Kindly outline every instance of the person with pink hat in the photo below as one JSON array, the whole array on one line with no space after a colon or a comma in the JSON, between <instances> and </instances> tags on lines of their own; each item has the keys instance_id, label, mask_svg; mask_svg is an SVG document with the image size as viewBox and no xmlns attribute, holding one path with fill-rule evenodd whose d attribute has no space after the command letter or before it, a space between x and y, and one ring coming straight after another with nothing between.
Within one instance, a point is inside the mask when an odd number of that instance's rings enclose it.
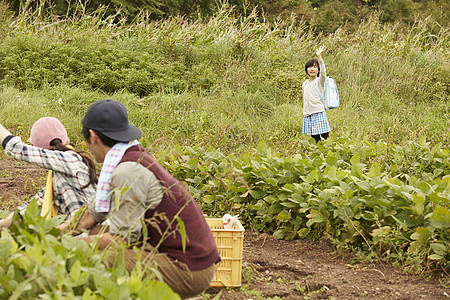
<instances>
[{"instance_id":1,"label":"person with pink hat","mask_svg":"<svg viewBox=\"0 0 450 300\"><path fill-rule=\"evenodd\" d=\"M95 195L97 186L97 174L95 165L92 159L88 156L86 152L74 150L70 145L69 138L66 130L62 123L57 119L52 117L43 117L36 121L31 128L30 137L31 146L23 142L20 137L12 135L5 127L0 124L0 142L5 150L5 153L19 160L25 161L52 171L50 176L52 189L53 189L52 202L55 213L61 215L67 215L67 218L73 217L77 211ZM46 188L44 188L32 197L36 200L40 208L43 206ZM13 212L6 219L0 220L0 230L3 226L10 227L12 220ZM17 207L22 214L26 210L28 203Z\"/></svg>"}]
</instances>

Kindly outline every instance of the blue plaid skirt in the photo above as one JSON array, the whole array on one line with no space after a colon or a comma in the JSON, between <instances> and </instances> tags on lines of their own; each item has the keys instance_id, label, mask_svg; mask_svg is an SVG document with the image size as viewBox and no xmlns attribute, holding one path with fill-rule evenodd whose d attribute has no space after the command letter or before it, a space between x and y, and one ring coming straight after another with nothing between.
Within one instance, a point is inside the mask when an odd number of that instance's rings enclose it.
<instances>
[{"instance_id":1,"label":"blue plaid skirt","mask_svg":"<svg viewBox=\"0 0 450 300\"><path fill-rule=\"evenodd\" d=\"M312 136L313 135L317 135L329 132L331 131L328 121L327 116L325 111L318 113L307 116L304 117L303 124L303 128L302 133Z\"/></svg>"}]
</instances>

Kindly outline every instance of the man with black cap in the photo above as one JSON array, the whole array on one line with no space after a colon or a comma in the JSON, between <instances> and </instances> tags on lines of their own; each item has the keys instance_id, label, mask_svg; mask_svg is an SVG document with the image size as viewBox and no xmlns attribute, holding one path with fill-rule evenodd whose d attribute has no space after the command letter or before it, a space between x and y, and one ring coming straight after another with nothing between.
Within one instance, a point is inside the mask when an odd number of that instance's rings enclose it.
<instances>
[{"instance_id":1,"label":"man with black cap","mask_svg":"<svg viewBox=\"0 0 450 300\"><path fill-rule=\"evenodd\" d=\"M138 253L130 247L123 253L129 272L133 269L139 256L143 263L156 252L153 259L165 282L182 297L191 297L199 294L208 288L215 273L215 263L221 259L211 231L199 206L181 183L172 176L136 141L141 135L141 130L129 124L127 110L121 103L111 100L100 100L91 105L82 121L83 127L82 131L88 148L99 163L103 163L95 198L89 205L76 229L91 229L107 220L110 228L105 232L81 238L89 242L99 239L99 250L117 243L111 241L117 241L140 247ZM70 220L59 227L62 231L67 230ZM179 224L184 224L186 235L184 240ZM115 255L111 255L108 263L113 264Z\"/></svg>"}]
</instances>

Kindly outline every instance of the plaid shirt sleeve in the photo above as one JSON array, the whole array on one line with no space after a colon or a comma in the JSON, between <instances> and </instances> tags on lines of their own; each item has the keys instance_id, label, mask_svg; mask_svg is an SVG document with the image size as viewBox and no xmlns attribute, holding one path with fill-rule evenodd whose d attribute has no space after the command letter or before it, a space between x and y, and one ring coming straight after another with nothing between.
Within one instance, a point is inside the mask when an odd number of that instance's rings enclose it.
<instances>
[{"instance_id":1,"label":"plaid shirt sleeve","mask_svg":"<svg viewBox=\"0 0 450 300\"><path fill-rule=\"evenodd\" d=\"M64 151L48 150L23 143L20 137L17 136L10 139L6 145L5 152L17 159L58 172L62 173L69 176L76 176L76 174L80 169L80 163L84 163L81 156L73 151Z\"/></svg>"},{"instance_id":2,"label":"plaid shirt sleeve","mask_svg":"<svg viewBox=\"0 0 450 300\"><path fill-rule=\"evenodd\" d=\"M76 213L88 200L95 195L96 188L96 184L91 184L86 187L84 186L89 183L89 170L87 166L80 155L73 151L64 151L48 150L33 146L23 143L19 137L13 137L6 143L5 152L17 159L48 169L53 170L53 180L54 194L53 202L59 214L64 214L70 217ZM35 196L39 203L43 195L43 190Z\"/></svg>"}]
</instances>

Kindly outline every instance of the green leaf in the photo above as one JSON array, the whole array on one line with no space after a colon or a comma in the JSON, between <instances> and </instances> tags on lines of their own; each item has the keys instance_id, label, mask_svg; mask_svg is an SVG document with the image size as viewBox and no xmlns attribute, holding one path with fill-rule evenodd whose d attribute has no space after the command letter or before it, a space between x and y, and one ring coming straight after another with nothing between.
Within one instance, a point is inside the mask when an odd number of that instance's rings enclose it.
<instances>
[{"instance_id":1,"label":"green leaf","mask_svg":"<svg viewBox=\"0 0 450 300\"><path fill-rule=\"evenodd\" d=\"M355 154L355 156L354 154L350 160L350 162L352 165L356 165L360 163L360 158L359 154Z\"/></svg>"},{"instance_id":2,"label":"green leaf","mask_svg":"<svg viewBox=\"0 0 450 300\"><path fill-rule=\"evenodd\" d=\"M426 200L426 198L424 194L419 192L415 196L414 194L413 200L415 204L424 204Z\"/></svg>"},{"instance_id":3,"label":"green leaf","mask_svg":"<svg viewBox=\"0 0 450 300\"><path fill-rule=\"evenodd\" d=\"M309 228L303 228L299 230L298 229L297 235L298 233L299 237L305 237L309 234L310 230Z\"/></svg>"},{"instance_id":4,"label":"green leaf","mask_svg":"<svg viewBox=\"0 0 450 300\"><path fill-rule=\"evenodd\" d=\"M360 181L355 183L359 186L358 187L368 192L371 192L372 187L371 186L368 182L362 181Z\"/></svg>"},{"instance_id":5,"label":"green leaf","mask_svg":"<svg viewBox=\"0 0 450 300\"><path fill-rule=\"evenodd\" d=\"M145 300L150 300L154 299L163 300L177 300L181 298L171 290L171 289L166 283L154 280L154 281L150 282L150 284L141 290L138 295L140 299Z\"/></svg>"},{"instance_id":6,"label":"green leaf","mask_svg":"<svg viewBox=\"0 0 450 300\"><path fill-rule=\"evenodd\" d=\"M289 211L283 210L276 216L276 220L283 222L288 222L291 218L291 213Z\"/></svg>"},{"instance_id":7,"label":"green leaf","mask_svg":"<svg viewBox=\"0 0 450 300\"><path fill-rule=\"evenodd\" d=\"M128 283L128 288L131 294L137 294L140 290L142 286L142 280L139 278L135 276L133 276L129 278Z\"/></svg>"},{"instance_id":8,"label":"green leaf","mask_svg":"<svg viewBox=\"0 0 450 300\"><path fill-rule=\"evenodd\" d=\"M61 242L66 249L75 249L80 247L84 242L72 236L68 235L62 235L61 240Z\"/></svg>"},{"instance_id":9,"label":"green leaf","mask_svg":"<svg viewBox=\"0 0 450 300\"><path fill-rule=\"evenodd\" d=\"M351 172L349 170L345 170L337 169L337 175L336 173L337 178L339 181L342 180L348 176Z\"/></svg>"},{"instance_id":10,"label":"green leaf","mask_svg":"<svg viewBox=\"0 0 450 300\"><path fill-rule=\"evenodd\" d=\"M131 299L129 290L128 289L127 283L125 279L126 278L119 278L118 283L117 281L117 286L110 291L108 299Z\"/></svg>"},{"instance_id":11,"label":"green leaf","mask_svg":"<svg viewBox=\"0 0 450 300\"><path fill-rule=\"evenodd\" d=\"M319 192L319 198L320 200L325 202L329 200L334 194L335 191L332 189L325 189Z\"/></svg>"},{"instance_id":12,"label":"green leaf","mask_svg":"<svg viewBox=\"0 0 450 300\"><path fill-rule=\"evenodd\" d=\"M450 212L448 208L442 206L440 207L439 207L434 210L432 215L433 225L441 229L445 229L449 227L450 227Z\"/></svg>"},{"instance_id":13,"label":"green leaf","mask_svg":"<svg viewBox=\"0 0 450 300\"><path fill-rule=\"evenodd\" d=\"M429 255L428 258L428 259L433 260L441 260L443 257L437 254L431 254L433 255Z\"/></svg>"},{"instance_id":14,"label":"green leaf","mask_svg":"<svg viewBox=\"0 0 450 300\"><path fill-rule=\"evenodd\" d=\"M266 178L263 180L270 184L274 186L276 186L278 183L278 179L270 177L271 178Z\"/></svg>"},{"instance_id":15,"label":"green leaf","mask_svg":"<svg viewBox=\"0 0 450 300\"><path fill-rule=\"evenodd\" d=\"M263 198L267 195L266 194L264 191L257 189L251 189L253 190L249 190L250 195L255 199L258 200Z\"/></svg>"},{"instance_id":16,"label":"green leaf","mask_svg":"<svg viewBox=\"0 0 450 300\"><path fill-rule=\"evenodd\" d=\"M279 229L275 231L272 235L275 239L281 240L285 237L284 234L284 229Z\"/></svg>"},{"instance_id":17,"label":"green leaf","mask_svg":"<svg viewBox=\"0 0 450 300\"><path fill-rule=\"evenodd\" d=\"M2 232L2 236L0 239L0 258L4 261L17 251L18 247L18 245L14 240L9 234L9 233Z\"/></svg>"},{"instance_id":18,"label":"green leaf","mask_svg":"<svg viewBox=\"0 0 450 300\"><path fill-rule=\"evenodd\" d=\"M98 291L99 290L112 290L116 285L116 283L110 279L107 275L108 274L94 273L93 276L95 285ZM107 293L103 295L106 295L107 297L108 293Z\"/></svg>"},{"instance_id":19,"label":"green leaf","mask_svg":"<svg viewBox=\"0 0 450 300\"><path fill-rule=\"evenodd\" d=\"M428 228L422 227L418 227L417 229L416 227L416 232L411 235L411 239L413 240L417 240L420 244L425 244L428 240L431 235L431 233Z\"/></svg>"},{"instance_id":20,"label":"green leaf","mask_svg":"<svg viewBox=\"0 0 450 300\"><path fill-rule=\"evenodd\" d=\"M429 196L430 201L436 204L446 204L450 202L450 199L442 196L437 193L433 192L435 193L431 193ZM448 190L450 190L450 186L449 185Z\"/></svg>"},{"instance_id":21,"label":"green leaf","mask_svg":"<svg viewBox=\"0 0 450 300\"><path fill-rule=\"evenodd\" d=\"M14 265L20 269L22 269L26 274L31 273L31 272L33 265L31 258L28 256L21 254L17 253L18 256L12 256Z\"/></svg>"},{"instance_id":22,"label":"green leaf","mask_svg":"<svg viewBox=\"0 0 450 300\"><path fill-rule=\"evenodd\" d=\"M353 219L354 215L354 214L351 208L347 206L344 206L335 211L340 219L346 222L350 219Z\"/></svg>"},{"instance_id":23,"label":"green leaf","mask_svg":"<svg viewBox=\"0 0 450 300\"><path fill-rule=\"evenodd\" d=\"M312 221L312 223L322 223L326 221L327 220L319 211L312 209L310 214L306 216L310 219L310 220L307 222Z\"/></svg>"},{"instance_id":24,"label":"green leaf","mask_svg":"<svg viewBox=\"0 0 450 300\"><path fill-rule=\"evenodd\" d=\"M33 284L29 283L37 279L33 277L21 282L14 290L13 294L7 299L11 300L15 300L23 298L21 297L24 292L32 289L32 285Z\"/></svg>"},{"instance_id":25,"label":"green leaf","mask_svg":"<svg viewBox=\"0 0 450 300\"><path fill-rule=\"evenodd\" d=\"M27 223L34 222L34 221L39 214L39 210L36 199L33 198L29 203L28 202L27 208L23 216L24 222Z\"/></svg>"},{"instance_id":26,"label":"green leaf","mask_svg":"<svg viewBox=\"0 0 450 300\"><path fill-rule=\"evenodd\" d=\"M76 260L72 267L70 271L70 277L72 281L76 282L78 279L80 275L81 271L81 264L79 260Z\"/></svg>"},{"instance_id":27,"label":"green leaf","mask_svg":"<svg viewBox=\"0 0 450 300\"><path fill-rule=\"evenodd\" d=\"M261 141L257 146L256 149L260 155L265 155L267 151L267 157L271 158L270 147L269 149L265 141Z\"/></svg>"},{"instance_id":28,"label":"green leaf","mask_svg":"<svg viewBox=\"0 0 450 300\"><path fill-rule=\"evenodd\" d=\"M388 236L391 231L391 227L389 226L384 226L380 228L378 228L373 230L371 235L374 237L374 242L376 243L384 237Z\"/></svg>"},{"instance_id":29,"label":"green leaf","mask_svg":"<svg viewBox=\"0 0 450 300\"><path fill-rule=\"evenodd\" d=\"M280 189L286 191L293 193L291 192L293 192L295 188L293 184L286 184Z\"/></svg>"},{"instance_id":30,"label":"green leaf","mask_svg":"<svg viewBox=\"0 0 450 300\"><path fill-rule=\"evenodd\" d=\"M381 173L381 169L380 165L376 162L374 162L370 168L369 171L368 176L372 178L372 177L379 176Z\"/></svg>"},{"instance_id":31,"label":"green leaf","mask_svg":"<svg viewBox=\"0 0 450 300\"><path fill-rule=\"evenodd\" d=\"M301 194L295 193L294 193L287 199L290 201L294 203L299 204L304 203L305 201Z\"/></svg>"},{"instance_id":32,"label":"green leaf","mask_svg":"<svg viewBox=\"0 0 450 300\"><path fill-rule=\"evenodd\" d=\"M92 290L88 287L89 288L86 288L82 296L82 300L98 300L102 299L101 297L94 294Z\"/></svg>"},{"instance_id":33,"label":"green leaf","mask_svg":"<svg viewBox=\"0 0 450 300\"><path fill-rule=\"evenodd\" d=\"M421 246L421 244L416 241L412 241L414 242L411 242L409 247L408 248L407 252L410 253L417 253L419 249Z\"/></svg>"},{"instance_id":34,"label":"green leaf","mask_svg":"<svg viewBox=\"0 0 450 300\"><path fill-rule=\"evenodd\" d=\"M288 201L291 199L288 199L288 200L280 202L281 205L286 208L293 209L298 208L299 205L291 201Z\"/></svg>"},{"instance_id":35,"label":"green leaf","mask_svg":"<svg viewBox=\"0 0 450 300\"><path fill-rule=\"evenodd\" d=\"M330 181L334 182L338 181L338 179L336 175L337 171L336 166L332 165L334 166L329 167L329 168L326 172L326 176Z\"/></svg>"},{"instance_id":36,"label":"green leaf","mask_svg":"<svg viewBox=\"0 0 450 300\"><path fill-rule=\"evenodd\" d=\"M182 240L182 244L183 252L185 252L186 246L186 232L185 225L181 218L179 217L177 217L177 221L180 229L180 232Z\"/></svg>"},{"instance_id":37,"label":"green leaf","mask_svg":"<svg viewBox=\"0 0 450 300\"><path fill-rule=\"evenodd\" d=\"M317 170L316 169L312 170L309 174L309 176L308 176L303 180L310 183L314 183L314 182L319 180L319 174Z\"/></svg>"},{"instance_id":38,"label":"green leaf","mask_svg":"<svg viewBox=\"0 0 450 300\"><path fill-rule=\"evenodd\" d=\"M426 194L424 195L429 195L433 190L431 186L427 183L425 182L421 182L419 185L419 187L422 193Z\"/></svg>"},{"instance_id":39,"label":"green leaf","mask_svg":"<svg viewBox=\"0 0 450 300\"><path fill-rule=\"evenodd\" d=\"M333 152L331 150L329 151L328 152L326 158L326 163L331 166L337 165L338 160L335 156Z\"/></svg>"},{"instance_id":40,"label":"green leaf","mask_svg":"<svg viewBox=\"0 0 450 300\"><path fill-rule=\"evenodd\" d=\"M204 203L211 204L215 202L215 197L212 195L204 195L202 198L202 200Z\"/></svg>"},{"instance_id":41,"label":"green leaf","mask_svg":"<svg viewBox=\"0 0 450 300\"><path fill-rule=\"evenodd\" d=\"M431 247L435 254L437 254L443 256L447 253L448 250L444 244L438 243L433 243L432 242Z\"/></svg>"},{"instance_id":42,"label":"green leaf","mask_svg":"<svg viewBox=\"0 0 450 300\"><path fill-rule=\"evenodd\" d=\"M411 208L415 211L417 215L422 215L424 211L424 205L420 203L418 204L412 205Z\"/></svg>"}]
</instances>

